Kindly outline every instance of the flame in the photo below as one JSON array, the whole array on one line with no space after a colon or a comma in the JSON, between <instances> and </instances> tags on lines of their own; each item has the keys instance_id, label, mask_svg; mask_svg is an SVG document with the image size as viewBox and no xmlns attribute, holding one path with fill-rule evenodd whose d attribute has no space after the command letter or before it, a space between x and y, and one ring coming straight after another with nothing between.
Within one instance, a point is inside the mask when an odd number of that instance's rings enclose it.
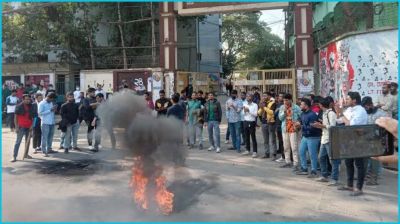
<instances>
[{"instance_id":1,"label":"flame","mask_svg":"<svg viewBox=\"0 0 400 224\"><path fill-rule=\"evenodd\" d=\"M132 169L132 176L130 186L132 187L133 191L133 196L134 200L138 205L140 207L145 210L148 209L148 200L146 196L147 194L147 189L146 187L148 183L148 178L144 175L143 168L143 164L141 158L136 158L135 161L134 165Z\"/></svg>"},{"instance_id":2,"label":"flame","mask_svg":"<svg viewBox=\"0 0 400 224\"><path fill-rule=\"evenodd\" d=\"M167 215L171 213L173 209L173 200L174 194L170 192L167 190L165 185L166 179L164 176L160 175L157 179L156 177L156 200L160 210L163 214Z\"/></svg>"},{"instance_id":3,"label":"flame","mask_svg":"<svg viewBox=\"0 0 400 224\"><path fill-rule=\"evenodd\" d=\"M149 209L149 181L150 178L145 175L144 170L143 158L137 157L133 160L135 161L132 170L132 175L130 185L132 189L133 198L136 203L140 208L145 210ZM156 177L150 179L154 179L155 187L155 198L152 199L157 203L159 211L165 215L167 215L171 213L173 209L173 202L174 194L166 189L166 177L162 175L162 167L158 167L154 170L158 170L159 175L156 175Z\"/></svg>"}]
</instances>

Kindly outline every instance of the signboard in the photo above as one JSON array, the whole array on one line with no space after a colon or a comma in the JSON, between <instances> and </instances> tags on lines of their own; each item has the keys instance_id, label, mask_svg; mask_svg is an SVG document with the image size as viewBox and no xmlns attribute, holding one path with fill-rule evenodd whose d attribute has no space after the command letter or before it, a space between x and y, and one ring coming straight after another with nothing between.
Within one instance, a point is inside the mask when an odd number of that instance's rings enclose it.
<instances>
[{"instance_id":1,"label":"signboard","mask_svg":"<svg viewBox=\"0 0 400 224\"><path fill-rule=\"evenodd\" d=\"M219 2L212 3L206 2L185 2L181 3L176 3L178 7L178 15L190 15L211 14L215 14L231 12L240 11L254 11L270 9L281 9L285 8L289 6L289 2L279 2L257 3L248 3L240 2L242 3L234 2L225 2L227 3Z\"/></svg>"},{"instance_id":2,"label":"signboard","mask_svg":"<svg viewBox=\"0 0 400 224\"><path fill-rule=\"evenodd\" d=\"M17 87L21 82L21 77L18 75L14 75L16 76L2 76L2 82L3 86L5 84L11 88L9 89L16 89Z\"/></svg>"},{"instance_id":3,"label":"signboard","mask_svg":"<svg viewBox=\"0 0 400 224\"><path fill-rule=\"evenodd\" d=\"M114 71L113 74L114 89L116 90L120 89L124 86L126 86L131 89L135 91L138 95L142 95L146 92L149 91L148 88L148 83L149 79L147 78L151 77L151 71L144 71L126 70L123 70L119 71ZM154 81L153 83L153 89L154 87Z\"/></svg>"},{"instance_id":4,"label":"signboard","mask_svg":"<svg viewBox=\"0 0 400 224\"><path fill-rule=\"evenodd\" d=\"M47 89L49 84L55 85L54 84L54 73L30 73L26 75L25 76L25 85L36 85L36 86L40 85Z\"/></svg>"},{"instance_id":5,"label":"signboard","mask_svg":"<svg viewBox=\"0 0 400 224\"><path fill-rule=\"evenodd\" d=\"M312 93L314 90L314 76L312 71L308 70L297 70L297 81L299 96L300 98L305 96L308 94Z\"/></svg>"}]
</instances>

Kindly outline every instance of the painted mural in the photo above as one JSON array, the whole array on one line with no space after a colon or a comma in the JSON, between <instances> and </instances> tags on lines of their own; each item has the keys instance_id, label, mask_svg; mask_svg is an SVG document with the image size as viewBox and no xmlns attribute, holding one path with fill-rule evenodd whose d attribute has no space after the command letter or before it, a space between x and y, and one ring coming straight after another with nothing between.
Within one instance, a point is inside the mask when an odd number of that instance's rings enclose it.
<instances>
[{"instance_id":1,"label":"painted mural","mask_svg":"<svg viewBox=\"0 0 400 224\"><path fill-rule=\"evenodd\" d=\"M342 105L345 97L349 91L356 91L360 93L362 97L367 96L371 96L375 102L381 93L382 85L386 82L398 82L398 30L393 30L356 35L330 44L326 47L320 50L319 71L321 75L321 96L331 96Z\"/></svg>"}]
</instances>

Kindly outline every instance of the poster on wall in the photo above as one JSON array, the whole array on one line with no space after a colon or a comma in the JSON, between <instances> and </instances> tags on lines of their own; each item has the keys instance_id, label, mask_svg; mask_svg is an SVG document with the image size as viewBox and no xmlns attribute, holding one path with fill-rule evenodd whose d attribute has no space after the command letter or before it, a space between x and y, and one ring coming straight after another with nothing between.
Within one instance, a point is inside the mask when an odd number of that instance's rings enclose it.
<instances>
[{"instance_id":1,"label":"poster on wall","mask_svg":"<svg viewBox=\"0 0 400 224\"><path fill-rule=\"evenodd\" d=\"M2 76L2 83L3 85L7 85L10 89L16 89L17 87L21 82L21 78L18 74L18 76Z\"/></svg>"},{"instance_id":2,"label":"poster on wall","mask_svg":"<svg viewBox=\"0 0 400 224\"><path fill-rule=\"evenodd\" d=\"M148 83L148 78L152 76L150 71L114 71L114 85L115 89L121 89L125 87L133 90L139 95L143 95L146 91L147 93ZM152 79L153 83L154 85L154 79L153 81Z\"/></svg>"},{"instance_id":3,"label":"poster on wall","mask_svg":"<svg viewBox=\"0 0 400 224\"><path fill-rule=\"evenodd\" d=\"M50 75L26 75L25 78L25 85L36 86L42 85L46 90L47 89L49 84L50 84Z\"/></svg>"},{"instance_id":4,"label":"poster on wall","mask_svg":"<svg viewBox=\"0 0 400 224\"><path fill-rule=\"evenodd\" d=\"M163 87L162 80L163 82L162 77L163 74L160 72L153 72L151 79L152 83L152 97L154 104L156 100L160 98L159 95L159 91L162 90Z\"/></svg>"},{"instance_id":5,"label":"poster on wall","mask_svg":"<svg viewBox=\"0 0 400 224\"><path fill-rule=\"evenodd\" d=\"M355 91L360 93L361 97L367 96L371 96L375 103L378 97L381 93L382 85L387 82L398 82L398 35L397 30L388 31L376 32L352 36L330 44L319 51L320 57L319 66L321 77L321 96L331 96L343 106L346 95L350 91Z\"/></svg>"},{"instance_id":6,"label":"poster on wall","mask_svg":"<svg viewBox=\"0 0 400 224\"><path fill-rule=\"evenodd\" d=\"M298 86L299 98L303 97L309 94L314 92L314 76L313 71L301 70L297 70L297 78Z\"/></svg>"}]
</instances>

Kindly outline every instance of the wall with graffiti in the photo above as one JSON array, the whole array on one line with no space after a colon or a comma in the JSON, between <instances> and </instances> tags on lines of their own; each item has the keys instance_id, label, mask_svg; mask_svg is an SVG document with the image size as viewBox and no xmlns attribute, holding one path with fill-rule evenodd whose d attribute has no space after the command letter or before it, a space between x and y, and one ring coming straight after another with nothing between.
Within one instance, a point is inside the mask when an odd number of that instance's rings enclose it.
<instances>
[{"instance_id":1,"label":"wall with graffiti","mask_svg":"<svg viewBox=\"0 0 400 224\"><path fill-rule=\"evenodd\" d=\"M371 96L375 103L381 92L383 83L388 82L398 82L398 30L390 30L356 35L331 43L326 47L320 50L319 54L319 72L321 75L321 96L331 96L341 104L344 104L344 99L349 91L358 91L362 96Z\"/></svg>"}]
</instances>

